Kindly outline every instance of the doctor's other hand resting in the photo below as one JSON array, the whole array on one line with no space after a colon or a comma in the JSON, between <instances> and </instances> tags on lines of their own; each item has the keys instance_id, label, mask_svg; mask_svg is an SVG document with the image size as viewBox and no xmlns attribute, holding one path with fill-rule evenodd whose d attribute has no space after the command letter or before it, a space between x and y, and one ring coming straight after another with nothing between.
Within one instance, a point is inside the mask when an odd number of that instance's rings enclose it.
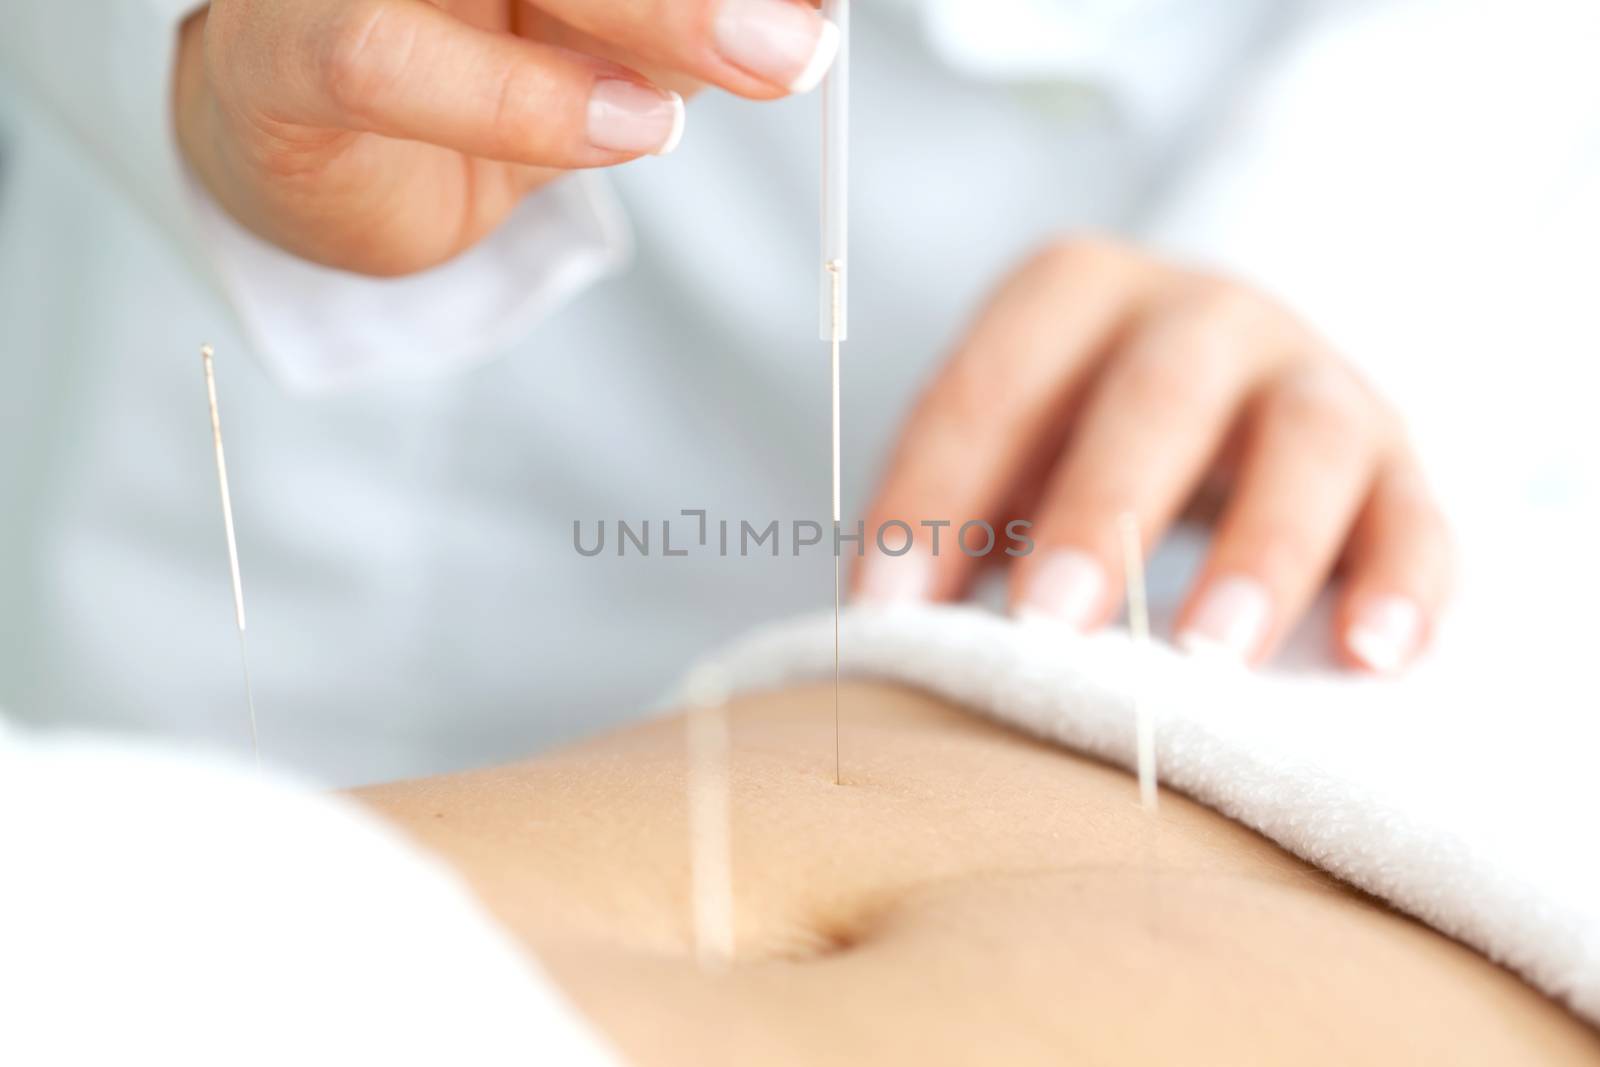
<instances>
[{"instance_id":1,"label":"doctor's other hand resting","mask_svg":"<svg viewBox=\"0 0 1600 1067\"><path fill-rule=\"evenodd\" d=\"M858 597L879 602L957 598L981 565L952 543L961 522L982 518L998 529L1014 519L1032 519L1033 551L1009 562L1012 609L1089 631L1111 620L1123 596L1119 517L1134 515L1149 549L1185 510L1218 510L1209 554L1177 619L1177 641L1258 663L1272 654L1336 570L1343 571L1333 629L1340 655L1349 665L1384 674L1402 669L1424 648L1447 595L1451 574L1451 541L1397 417L1309 328L1268 297L1239 283L1173 266L1112 240L1076 239L1055 244L1034 257L1003 284L917 404L900 437L883 484L867 513L867 531L898 519L916 530L916 544L904 557L869 553L855 578Z\"/></svg>"},{"instance_id":2,"label":"doctor's other hand resting","mask_svg":"<svg viewBox=\"0 0 1600 1067\"><path fill-rule=\"evenodd\" d=\"M838 52L838 31L800 0L748 0L642 4L626 0L217 0L185 25L180 42L175 100L178 137L189 163L219 203L256 234L304 259L380 277L410 273L443 263L496 228L524 195L564 170L607 166L673 150L684 129L683 91L708 83L748 98L776 98L815 87Z\"/></svg>"}]
</instances>

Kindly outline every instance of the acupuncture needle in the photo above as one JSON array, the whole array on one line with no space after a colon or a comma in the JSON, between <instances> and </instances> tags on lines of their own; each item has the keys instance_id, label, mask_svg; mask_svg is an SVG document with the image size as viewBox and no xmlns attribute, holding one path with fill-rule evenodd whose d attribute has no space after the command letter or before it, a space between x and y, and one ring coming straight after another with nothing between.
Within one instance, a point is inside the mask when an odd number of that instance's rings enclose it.
<instances>
[{"instance_id":1,"label":"acupuncture needle","mask_svg":"<svg viewBox=\"0 0 1600 1067\"><path fill-rule=\"evenodd\" d=\"M249 719L252 749L257 769L261 764L259 740L250 674L246 635L246 618L230 491L221 430L214 370L213 347L207 343L201 349L209 406L214 452L231 574L236 623L238 634L245 696Z\"/></svg>"},{"instance_id":2,"label":"acupuncture needle","mask_svg":"<svg viewBox=\"0 0 1600 1067\"><path fill-rule=\"evenodd\" d=\"M1136 726L1137 767L1141 806L1148 812L1155 813L1158 805L1158 787L1153 716L1143 695L1141 673L1147 667L1150 629L1140 526L1133 514L1124 514L1117 520L1124 562L1128 625L1134 653L1130 675L1131 696Z\"/></svg>"},{"instance_id":3,"label":"acupuncture needle","mask_svg":"<svg viewBox=\"0 0 1600 1067\"><path fill-rule=\"evenodd\" d=\"M849 77L850 0L823 0L822 14L839 29L839 51L822 88L822 157L821 210L822 250L821 301L821 339L831 344L831 371L832 514L834 537L834 664L835 784L842 784L842 763L840 751L840 646L841 572L839 536L842 520L841 493L841 343L847 338Z\"/></svg>"},{"instance_id":4,"label":"acupuncture needle","mask_svg":"<svg viewBox=\"0 0 1600 1067\"><path fill-rule=\"evenodd\" d=\"M726 677L716 667L704 666L691 674L686 691L687 714L685 718L688 791L688 817L692 938L696 959L703 970L714 973L726 970L735 958L736 944L733 888L731 804L731 734L727 708L728 688Z\"/></svg>"},{"instance_id":5,"label":"acupuncture needle","mask_svg":"<svg viewBox=\"0 0 1600 1067\"><path fill-rule=\"evenodd\" d=\"M840 336L838 310L841 301L842 271L836 263L829 261L828 272L831 277L835 314L831 339L832 423L832 519L835 536L833 565L834 573L833 689L835 729L836 785L842 784L840 744L840 684L841 674L840 635L841 593L841 563L837 539L842 521L841 492L840 393Z\"/></svg>"}]
</instances>

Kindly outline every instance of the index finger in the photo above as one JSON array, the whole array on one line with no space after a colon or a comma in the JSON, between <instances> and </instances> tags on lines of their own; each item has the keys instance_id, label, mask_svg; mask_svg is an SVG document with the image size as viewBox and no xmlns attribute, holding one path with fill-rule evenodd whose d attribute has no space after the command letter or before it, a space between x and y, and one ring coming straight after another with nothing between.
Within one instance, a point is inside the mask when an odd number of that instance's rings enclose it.
<instances>
[{"instance_id":1,"label":"index finger","mask_svg":"<svg viewBox=\"0 0 1600 1067\"><path fill-rule=\"evenodd\" d=\"M837 56L841 42L839 29L802 0L535 0L540 9L581 32L615 44L649 62L666 66L742 96L765 99L806 92L818 85Z\"/></svg>"}]
</instances>

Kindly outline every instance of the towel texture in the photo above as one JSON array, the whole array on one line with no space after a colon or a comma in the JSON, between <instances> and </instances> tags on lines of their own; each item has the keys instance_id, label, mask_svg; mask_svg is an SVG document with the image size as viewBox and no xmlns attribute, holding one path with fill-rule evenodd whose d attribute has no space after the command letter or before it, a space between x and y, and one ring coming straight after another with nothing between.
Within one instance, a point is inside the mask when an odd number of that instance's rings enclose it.
<instances>
[{"instance_id":1,"label":"towel texture","mask_svg":"<svg viewBox=\"0 0 1600 1067\"><path fill-rule=\"evenodd\" d=\"M1506 965L1592 1022L1600 1024L1600 865L1593 846L1599 795L1593 776L1595 721L1578 703L1514 675L1472 670L1422 671L1404 682L1383 682L1327 673L1264 675L1157 644L1140 650L1119 630L1083 637L1042 621L1021 623L973 608L853 609L844 619L844 668L849 675L914 685L1047 739L1128 767L1134 760L1133 692L1155 716L1160 781L1253 828L1289 850ZM832 615L759 630L706 663L733 692L832 676ZM846 754L850 711L843 708Z\"/></svg>"}]
</instances>

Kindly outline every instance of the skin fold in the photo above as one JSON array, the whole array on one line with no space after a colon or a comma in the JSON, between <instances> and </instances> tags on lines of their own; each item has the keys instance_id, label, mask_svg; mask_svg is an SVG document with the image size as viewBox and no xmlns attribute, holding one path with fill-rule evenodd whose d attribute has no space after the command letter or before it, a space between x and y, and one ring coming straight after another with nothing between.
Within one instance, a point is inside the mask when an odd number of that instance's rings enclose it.
<instances>
[{"instance_id":1,"label":"skin fold","mask_svg":"<svg viewBox=\"0 0 1600 1067\"><path fill-rule=\"evenodd\" d=\"M729 705L735 960L713 969L695 962L691 921L684 719L659 719L521 764L362 789L355 795L447 859L633 1064L771 1064L1351 1063L1600 1064L1600 1036L1511 975L1471 951L1319 872L1229 819L1167 791L1154 818L1138 808L1134 783L1124 772L1026 738L916 692L855 683L844 694L844 786L834 785L832 691L825 686L743 697Z\"/></svg>"}]
</instances>

